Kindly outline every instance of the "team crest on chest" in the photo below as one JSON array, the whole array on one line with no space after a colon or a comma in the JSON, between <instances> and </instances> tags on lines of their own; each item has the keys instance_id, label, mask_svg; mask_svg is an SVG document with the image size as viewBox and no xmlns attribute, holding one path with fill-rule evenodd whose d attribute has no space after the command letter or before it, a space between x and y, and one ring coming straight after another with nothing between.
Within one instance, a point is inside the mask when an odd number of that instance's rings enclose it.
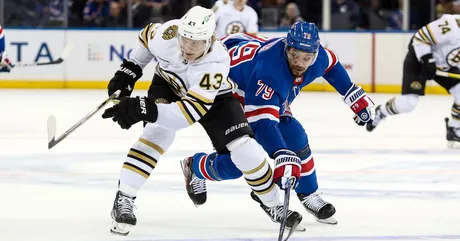
<instances>
[{"instance_id":1,"label":"team crest on chest","mask_svg":"<svg viewBox=\"0 0 460 241\"><path fill-rule=\"evenodd\" d=\"M245 32L245 28L243 24L239 21L231 21L226 27L226 32L228 35L236 33Z\"/></svg>"},{"instance_id":2,"label":"team crest on chest","mask_svg":"<svg viewBox=\"0 0 460 241\"><path fill-rule=\"evenodd\" d=\"M460 61L460 47L452 50L450 52L446 57L446 61L450 67L457 67L459 65Z\"/></svg>"},{"instance_id":3,"label":"team crest on chest","mask_svg":"<svg viewBox=\"0 0 460 241\"><path fill-rule=\"evenodd\" d=\"M177 25L173 25L169 27L163 32L162 38L165 40L169 40L175 37L178 29L178 26Z\"/></svg>"},{"instance_id":4,"label":"team crest on chest","mask_svg":"<svg viewBox=\"0 0 460 241\"><path fill-rule=\"evenodd\" d=\"M298 85L302 84L304 80L303 77L296 77L294 80L294 84L297 85Z\"/></svg>"}]
</instances>

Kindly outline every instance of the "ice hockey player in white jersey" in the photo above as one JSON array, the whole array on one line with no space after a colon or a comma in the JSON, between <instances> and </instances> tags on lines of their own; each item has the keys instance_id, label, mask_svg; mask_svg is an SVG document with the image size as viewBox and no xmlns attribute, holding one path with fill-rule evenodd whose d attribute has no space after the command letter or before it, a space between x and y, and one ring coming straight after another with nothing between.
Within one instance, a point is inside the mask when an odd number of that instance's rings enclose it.
<instances>
[{"instance_id":1,"label":"ice hockey player in white jersey","mask_svg":"<svg viewBox=\"0 0 460 241\"><path fill-rule=\"evenodd\" d=\"M6 48L5 41L5 35L2 26L0 26L0 72L10 72L10 70L14 67L9 59L6 57L5 52L5 46Z\"/></svg>"},{"instance_id":2,"label":"ice hockey player in white jersey","mask_svg":"<svg viewBox=\"0 0 460 241\"><path fill-rule=\"evenodd\" d=\"M125 236L138 221L133 213L134 201L138 192L154 169L157 163L173 142L176 131L189 127L197 121L203 126L210 138L217 152L230 153L236 166L243 172L248 184L260 199L261 205L265 205L275 220L279 222L284 213L279 194L273 179L273 172L267 161L264 149L252 138L253 134L240 104L232 95L235 85L228 77L230 66L230 59L223 44L214 37L215 27L214 13L209 9L196 6L191 9L180 19L172 20L162 24L150 24L141 31L129 60L125 60L108 85L109 96L117 90L122 90L120 103L106 110L102 118L111 118L124 129L128 129L137 122L144 122L143 133L129 151L121 169L118 187L111 214L114 222L110 232ZM155 57L158 62L147 97L129 97L137 80L142 76L144 67ZM206 190L205 181L191 177L191 184L197 196ZM292 225L300 222L302 218L301 214L289 210L287 224ZM292 163L286 165L297 165L301 163Z\"/></svg>"},{"instance_id":3,"label":"ice hockey player in white jersey","mask_svg":"<svg viewBox=\"0 0 460 241\"><path fill-rule=\"evenodd\" d=\"M222 6L231 3L229 4L233 4L233 0L217 0L214 4L213 8L212 6L212 11L214 11L214 12L219 8Z\"/></svg>"},{"instance_id":4,"label":"ice hockey player in white jersey","mask_svg":"<svg viewBox=\"0 0 460 241\"><path fill-rule=\"evenodd\" d=\"M410 42L409 49L404 61L403 72L402 91L402 95L396 97L389 100L384 104L376 107L376 116L372 123L367 123L367 130L372 131L386 118L391 115L410 112L414 110L419 101L419 97L424 95L427 80L433 80L454 96L454 102L451 109L451 118L445 118L447 132L446 136L449 147L455 147L460 146L460 79L438 76L436 72L438 68L443 71L460 74L460 15L455 15L445 14L438 19L421 28L415 33Z\"/></svg>"},{"instance_id":5,"label":"ice hockey player in white jersey","mask_svg":"<svg viewBox=\"0 0 460 241\"><path fill-rule=\"evenodd\" d=\"M213 8L215 12L217 28L216 26L216 36L220 39L231 34L238 33L246 33L254 35L258 34L258 18L257 14L254 9L247 5L246 6L247 0L236 0L229 1L219 0L215 4Z\"/></svg>"}]
</instances>

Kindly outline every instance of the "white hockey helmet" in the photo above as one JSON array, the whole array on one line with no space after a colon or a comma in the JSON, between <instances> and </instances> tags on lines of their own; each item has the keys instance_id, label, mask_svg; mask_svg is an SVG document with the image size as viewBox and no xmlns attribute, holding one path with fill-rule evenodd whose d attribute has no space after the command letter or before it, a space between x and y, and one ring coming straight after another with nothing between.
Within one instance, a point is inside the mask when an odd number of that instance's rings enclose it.
<instances>
[{"instance_id":1,"label":"white hockey helmet","mask_svg":"<svg viewBox=\"0 0 460 241\"><path fill-rule=\"evenodd\" d=\"M183 37L194 40L204 40L209 41L213 35L216 28L215 16L212 10L199 6L195 6L188 11L181 19L180 24L178 28L178 34Z\"/></svg>"}]
</instances>

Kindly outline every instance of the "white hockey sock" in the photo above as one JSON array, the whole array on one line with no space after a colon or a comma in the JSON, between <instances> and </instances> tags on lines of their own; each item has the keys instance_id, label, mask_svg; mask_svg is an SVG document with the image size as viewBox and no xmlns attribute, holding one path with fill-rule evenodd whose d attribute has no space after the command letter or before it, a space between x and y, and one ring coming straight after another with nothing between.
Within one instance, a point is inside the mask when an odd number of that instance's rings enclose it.
<instances>
[{"instance_id":1,"label":"white hockey sock","mask_svg":"<svg viewBox=\"0 0 460 241\"><path fill-rule=\"evenodd\" d=\"M241 170L246 181L250 187L263 203L265 206L272 207L280 204L280 196L279 191L274 182L273 177L273 172L267 161L267 155L263 149L254 139L247 137L242 137L227 145L227 147L231 154L231 158L239 170Z\"/></svg>"},{"instance_id":2,"label":"white hockey sock","mask_svg":"<svg viewBox=\"0 0 460 241\"><path fill-rule=\"evenodd\" d=\"M415 94L405 94L407 95L403 95L397 96L393 98L386 102L385 106L381 106L381 111L384 116L400 114L401 113L407 113L413 111L417 105L419 100L419 96Z\"/></svg>"},{"instance_id":3,"label":"white hockey sock","mask_svg":"<svg viewBox=\"0 0 460 241\"><path fill-rule=\"evenodd\" d=\"M176 133L148 123L144 128L144 132L136 143L130 149L121 170L119 182L119 190L125 194L135 198L137 192L143 185L154 169L161 156L172 143Z\"/></svg>"},{"instance_id":4,"label":"white hockey sock","mask_svg":"<svg viewBox=\"0 0 460 241\"><path fill-rule=\"evenodd\" d=\"M460 128L460 104L454 102L454 103L451 110L451 118L449 120L449 126L456 128Z\"/></svg>"}]
</instances>

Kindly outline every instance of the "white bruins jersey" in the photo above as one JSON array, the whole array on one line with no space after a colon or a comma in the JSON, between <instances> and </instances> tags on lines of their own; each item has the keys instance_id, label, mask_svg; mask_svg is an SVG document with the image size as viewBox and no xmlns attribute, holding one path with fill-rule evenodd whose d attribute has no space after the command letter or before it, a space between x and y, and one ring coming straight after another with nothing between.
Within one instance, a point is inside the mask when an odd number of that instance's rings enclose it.
<instances>
[{"instance_id":1,"label":"white bruins jersey","mask_svg":"<svg viewBox=\"0 0 460 241\"><path fill-rule=\"evenodd\" d=\"M213 10L214 12L219 8L224 5L229 4L233 4L233 0L217 0L212 8L212 12Z\"/></svg>"},{"instance_id":2,"label":"white bruins jersey","mask_svg":"<svg viewBox=\"0 0 460 241\"><path fill-rule=\"evenodd\" d=\"M172 20L162 24L149 24L139 33L138 40L130 56L130 60L143 68L155 57L158 62L156 66L155 73L161 76L168 82L169 86L177 96L181 97L181 100L173 103L157 103L158 109L158 119L155 123L165 128L172 130L178 130L189 126L204 116L211 107L216 96L231 92L236 89L236 85L227 77L230 69L230 59L225 47L220 41L216 41L204 57L195 61L187 61L183 59L176 35L180 20Z\"/></svg>"},{"instance_id":3,"label":"white bruins jersey","mask_svg":"<svg viewBox=\"0 0 460 241\"><path fill-rule=\"evenodd\" d=\"M231 34L238 33L249 33L256 34L258 31L258 18L257 14L254 9L249 6L245 5L242 11L237 10L234 6L233 2L231 1L225 4L218 1L214 7L215 11L216 23L216 36L221 39Z\"/></svg>"},{"instance_id":4,"label":"white bruins jersey","mask_svg":"<svg viewBox=\"0 0 460 241\"><path fill-rule=\"evenodd\" d=\"M418 59L431 52L436 60L436 65L443 70L447 71L454 67L460 67L460 15L445 14L438 19L419 29L417 33L414 35L412 44L414 47L415 52Z\"/></svg>"}]
</instances>

